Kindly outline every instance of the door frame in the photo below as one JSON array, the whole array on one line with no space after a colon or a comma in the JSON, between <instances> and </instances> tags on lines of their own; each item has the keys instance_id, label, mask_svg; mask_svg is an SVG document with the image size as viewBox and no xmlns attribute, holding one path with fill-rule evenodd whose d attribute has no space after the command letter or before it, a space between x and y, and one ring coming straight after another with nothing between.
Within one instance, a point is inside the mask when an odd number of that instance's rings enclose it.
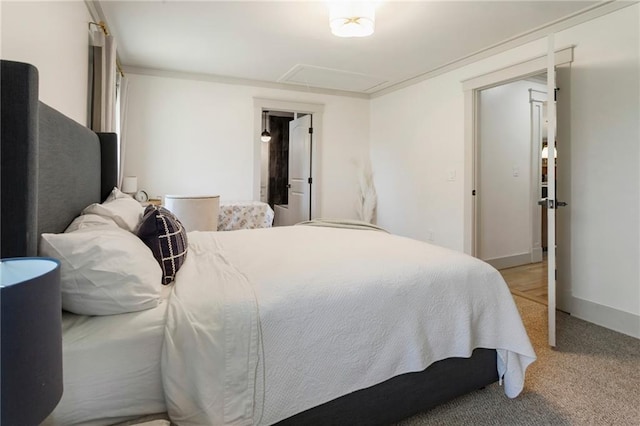
<instances>
[{"instance_id":1,"label":"door frame","mask_svg":"<svg viewBox=\"0 0 640 426\"><path fill-rule=\"evenodd\" d=\"M464 96L464 129L465 139L464 152L465 172L464 189L464 203L463 246L464 252L476 257L478 253L478 211L477 198L474 194L479 180L478 171L478 145L480 137L479 130L479 91L502 85L527 78L547 71L547 55L545 54L523 62L462 81ZM573 52L574 46L555 50L555 66L567 65L573 61Z\"/></svg>"},{"instance_id":2,"label":"door frame","mask_svg":"<svg viewBox=\"0 0 640 426\"><path fill-rule=\"evenodd\" d=\"M482 209L480 205L487 206L486 201L488 196L499 193L501 189L494 189L483 180L482 175L487 178L486 171L489 165L486 155L482 155L483 145L488 142L479 138L476 142L476 149L477 157L474 164L476 171L476 195L475 199L477 207L475 220L477 232L475 236L476 257L490 264L497 269L504 269L531 263L541 262L543 259L540 206L538 204L542 191L541 176L542 164L541 157L542 133L544 122L542 103L547 101L546 83L543 91L537 86L532 89L533 81L541 85L536 79L522 79L515 82L528 85L526 105L524 98L524 89L519 87L521 98L520 102L523 109L528 104L528 127L520 128L520 132L524 135L526 129L528 133L526 152L526 157L519 157L522 162L526 158L530 172L522 176L529 192L529 196L526 201L527 209L529 216L527 226L518 225L520 229L526 229L527 248L526 252L506 253L496 257L487 257L487 253L482 253L481 247L485 237L492 234L486 230L487 211ZM477 115L482 122L490 111L479 102ZM486 140L496 137L496 132L484 135ZM481 89L479 100L483 96L487 89ZM495 86L504 87L511 83ZM543 74L535 74L536 78ZM506 160L502 160L503 167Z\"/></svg>"},{"instance_id":3,"label":"door frame","mask_svg":"<svg viewBox=\"0 0 640 426\"><path fill-rule=\"evenodd\" d=\"M324 104L303 103L299 102L264 98L254 97L253 100L254 111L253 148L253 157L254 163L253 172L253 200L260 200L261 168L262 143L260 137L262 130L262 110L283 111L297 113L304 113L312 115L312 123L313 129L311 148L311 176L312 180L311 191L311 214L312 218L317 218L321 208L321 204L318 196L320 193L320 181L321 175L319 172L321 166L320 155L322 136L322 121L324 109Z\"/></svg>"},{"instance_id":4,"label":"door frame","mask_svg":"<svg viewBox=\"0 0 640 426\"><path fill-rule=\"evenodd\" d=\"M531 241L531 263L541 262L543 258L542 235L541 231L542 227L542 214L541 209L538 204L542 194L542 184L541 180L542 164L541 154L543 141L542 133L543 123L545 116L544 104L547 100L547 91L543 92L535 89L529 89L529 99L531 118L531 177L531 195L530 202L532 213L532 221L530 229ZM540 155L534 155L534 153L540 153Z\"/></svg>"}]
</instances>

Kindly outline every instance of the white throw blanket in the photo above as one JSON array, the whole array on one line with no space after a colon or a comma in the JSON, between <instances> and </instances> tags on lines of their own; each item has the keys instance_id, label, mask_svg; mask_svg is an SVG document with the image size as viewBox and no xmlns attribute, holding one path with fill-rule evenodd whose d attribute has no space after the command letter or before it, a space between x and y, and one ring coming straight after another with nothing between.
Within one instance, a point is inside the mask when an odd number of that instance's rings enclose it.
<instances>
[{"instance_id":1,"label":"white throw blanket","mask_svg":"<svg viewBox=\"0 0 640 426\"><path fill-rule=\"evenodd\" d=\"M421 371L434 362L451 357L469 357L475 347L498 349L497 368L509 397L515 397L522 391L525 369L536 358L512 298L500 274L486 263L462 254L417 241L379 232L301 226L221 233L189 233L190 253L178 275L171 301L162 361L165 391L170 418L179 425L270 424L359 389L366 388L403 373Z\"/></svg>"},{"instance_id":2,"label":"white throw blanket","mask_svg":"<svg viewBox=\"0 0 640 426\"><path fill-rule=\"evenodd\" d=\"M384 232L389 233L386 230L374 224L358 220L342 219L315 219L297 223L296 226L317 226L339 228L347 229L368 230L372 230Z\"/></svg>"}]
</instances>

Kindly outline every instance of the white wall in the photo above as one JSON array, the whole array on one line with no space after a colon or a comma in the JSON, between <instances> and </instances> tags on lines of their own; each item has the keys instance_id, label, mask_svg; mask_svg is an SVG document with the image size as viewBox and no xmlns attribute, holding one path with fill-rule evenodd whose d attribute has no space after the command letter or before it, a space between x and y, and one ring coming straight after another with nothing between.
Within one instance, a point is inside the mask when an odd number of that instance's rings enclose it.
<instances>
[{"instance_id":1,"label":"white wall","mask_svg":"<svg viewBox=\"0 0 640 426\"><path fill-rule=\"evenodd\" d=\"M17 2L2 1L0 5L1 11L1 29L0 56L4 59L30 63L39 69L39 94L40 100L82 124L87 126L89 43L89 32L88 27L91 17L84 3L80 1L52 2L33 2L29 1Z\"/></svg>"},{"instance_id":2,"label":"white wall","mask_svg":"<svg viewBox=\"0 0 640 426\"><path fill-rule=\"evenodd\" d=\"M255 145L260 136L254 132L254 98L264 98L295 102L324 104L322 138L318 146L319 185L320 191L319 216L355 218L355 203L357 191L357 176L354 161L368 154L369 120L368 99L326 95L177 78L130 74L130 89L126 129L127 145L125 174L138 176L139 186L153 196L175 193L208 193L219 194L222 200L250 200L259 188L254 188L254 173L260 173L254 167Z\"/></svg>"},{"instance_id":3,"label":"white wall","mask_svg":"<svg viewBox=\"0 0 640 426\"><path fill-rule=\"evenodd\" d=\"M426 80L418 85L371 100L371 157L374 182L378 196L378 206L377 223L391 232L427 241L432 235L435 242L444 246L458 248L462 246L462 223L463 207L461 195L464 169L463 146L454 141L463 141L463 118L455 119L463 107L463 99L457 96L458 88L449 84L441 84L444 78Z\"/></svg>"},{"instance_id":4,"label":"white wall","mask_svg":"<svg viewBox=\"0 0 640 426\"><path fill-rule=\"evenodd\" d=\"M464 207L463 186L466 172L464 157L464 99L461 81L528 59L547 48L545 41L537 41L528 44L519 49L510 50L478 62L371 100L371 156L375 184L379 199L378 224L395 233L427 241L431 238L436 244L462 251L464 238Z\"/></svg>"},{"instance_id":5,"label":"white wall","mask_svg":"<svg viewBox=\"0 0 640 426\"><path fill-rule=\"evenodd\" d=\"M636 315L640 314L640 229L638 219L640 200L640 165L638 161L640 150L640 96L640 6L636 5L558 34L557 43L561 45L576 44L575 59L571 66L570 109L570 153L571 185L569 210L558 214L568 214L571 228L571 257L572 295L580 301L591 302ZM640 337L640 319L636 318L636 335ZM561 159L562 147L559 142L557 158ZM581 311L578 316L586 317Z\"/></svg>"},{"instance_id":6,"label":"white wall","mask_svg":"<svg viewBox=\"0 0 640 426\"><path fill-rule=\"evenodd\" d=\"M570 96L570 122L558 124L570 127L571 149L571 205L559 214L570 215L570 244L572 248L570 267L572 306L582 306L579 316L640 337L640 271L638 266L640 235L638 227L639 201L638 147L640 138L638 102L640 68L639 23L640 6L636 4L556 34L556 46L575 45L575 58L571 68L571 85L562 89ZM379 197L379 224L395 232L425 240L431 229L436 243L459 250L463 249L464 232L463 213L464 202L463 181L469 170L464 170L464 99L461 81L546 53L546 40L538 40L372 100L371 105L371 153L374 175ZM447 180L454 169L456 173L455 181Z\"/></svg>"},{"instance_id":7,"label":"white wall","mask_svg":"<svg viewBox=\"0 0 640 426\"><path fill-rule=\"evenodd\" d=\"M533 213L531 204L532 194L531 178L532 174L531 109L529 89L533 89L546 92L546 86L528 81L519 81L481 91L479 97L479 125L480 139L478 145L479 166L478 179L478 257L484 260L499 259L532 253L532 230Z\"/></svg>"}]
</instances>

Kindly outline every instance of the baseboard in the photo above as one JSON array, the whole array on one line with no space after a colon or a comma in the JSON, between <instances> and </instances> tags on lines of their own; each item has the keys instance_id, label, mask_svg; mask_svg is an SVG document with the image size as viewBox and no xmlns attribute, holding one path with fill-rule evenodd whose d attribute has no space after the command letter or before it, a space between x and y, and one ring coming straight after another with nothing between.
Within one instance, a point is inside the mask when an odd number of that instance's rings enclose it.
<instances>
[{"instance_id":1,"label":"baseboard","mask_svg":"<svg viewBox=\"0 0 640 426\"><path fill-rule=\"evenodd\" d=\"M560 287L556 287L556 308L561 311L568 313L571 313L572 301L573 298L570 291L563 291Z\"/></svg>"},{"instance_id":2,"label":"baseboard","mask_svg":"<svg viewBox=\"0 0 640 426\"><path fill-rule=\"evenodd\" d=\"M530 252L520 254L485 260L484 261L488 263L498 270L503 269L519 266L532 263L532 256Z\"/></svg>"},{"instance_id":3,"label":"baseboard","mask_svg":"<svg viewBox=\"0 0 640 426\"><path fill-rule=\"evenodd\" d=\"M586 300L575 297L570 297L563 296L563 302L566 302L566 307L568 312L575 317L613 330L640 339L640 316Z\"/></svg>"},{"instance_id":4,"label":"baseboard","mask_svg":"<svg viewBox=\"0 0 640 426\"><path fill-rule=\"evenodd\" d=\"M543 249L540 247L536 247L532 249L531 256L531 263L535 263L542 262L543 260Z\"/></svg>"}]
</instances>

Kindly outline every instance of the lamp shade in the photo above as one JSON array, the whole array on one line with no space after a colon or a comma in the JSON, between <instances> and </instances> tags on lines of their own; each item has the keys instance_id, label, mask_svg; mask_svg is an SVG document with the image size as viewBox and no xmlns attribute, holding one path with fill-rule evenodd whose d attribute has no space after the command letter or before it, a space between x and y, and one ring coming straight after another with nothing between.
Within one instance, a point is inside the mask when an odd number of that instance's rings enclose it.
<instances>
[{"instance_id":1,"label":"lamp shade","mask_svg":"<svg viewBox=\"0 0 640 426\"><path fill-rule=\"evenodd\" d=\"M271 136L269 132L267 130L267 117L268 111L263 111L263 120L264 130L261 134L261 141L266 143L270 141L271 140Z\"/></svg>"},{"instance_id":2,"label":"lamp shade","mask_svg":"<svg viewBox=\"0 0 640 426\"><path fill-rule=\"evenodd\" d=\"M130 194L136 193L137 191L137 185L138 185L136 176L127 176L123 178L122 186L121 190L125 193Z\"/></svg>"},{"instance_id":3,"label":"lamp shade","mask_svg":"<svg viewBox=\"0 0 640 426\"><path fill-rule=\"evenodd\" d=\"M215 195L194 196L186 195L165 195L164 200L164 206L178 218L187 232L192 231L217 231L219 208L219 196Z\"/></svg>"},{"instance_id":4,"label":"lamp shade","mask_svg":"<svg viewBox=\"0 0 640 426\"><path fill-rule=\"evenodd\" d=\"M0 360L1 364L0 381L0 422L3 426L40 424L51 412L60 400L63 391L60 270L60 264L57 260L48 258L13 258L0 260Z\"/></svg>"}]
</instances>

